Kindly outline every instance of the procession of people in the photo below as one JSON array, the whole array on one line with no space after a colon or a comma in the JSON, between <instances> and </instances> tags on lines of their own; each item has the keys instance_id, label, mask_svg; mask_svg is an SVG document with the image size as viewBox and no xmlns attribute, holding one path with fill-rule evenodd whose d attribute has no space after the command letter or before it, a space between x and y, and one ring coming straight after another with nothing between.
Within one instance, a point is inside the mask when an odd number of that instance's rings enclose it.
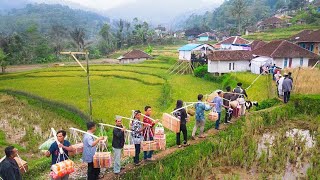
<instances>
[{"instance_id":1,"label":"procession of people","mask_svg":"<svg viewBox=\"0 0 320 180\"><path fill-rule=\"evenodd\" d=\"M204 112L208 111L217 113L217 117L215 121L212 125L216 130L220 130L220 122L222 118L222 111L225 110L224 120L224 124L230 124L232 116L238 117L245 115L246 109L246 100L248 97L246 90L242 88L242 84L240 81L232 91L230 86L226 86L226 91L219 90L215 91L216 95L212 100L205 99L204 95L200 94L197 97L197 102L193 103L194 114L187 113L187 108L182 100L177 100L172 116L178 119L180 123L179 130L176 134L176 144L178 148L189 146L187 136L188 130L187 125L190 121L190 116L194 116L195 121L191 135L192 140L196 140L196 133L199 128L198 138L207 138L204 134L204 129L207 117ZM151 106L144 106L144 114L139 110L134 110L128 129L123 125L122 116L116 116L115 120L115 124L112 135L113 163L113 174L118 175L121 171L121 161L122 153L126 140L126 132L128 132L135 149L133 157L133 163L138 167L142 162L155 161L153 156L154 150L143 150L143 159L140 161L140 153L142 149L142 141L154 141L155 131L155 127L160 121L151 118L153 112ZM93 134L96 132L97 128L95 122L87 122L87 131L83 136L82 140L83 144L82 161L87 164L87 180L96 180L100 178L100 167L94 166L94 157L97 152L97 148L101 143L105 143L105 136L94 138ZM54 165L60 161L69 159L68 154L74 150L70 142L66 138L66 131L60 129L56 134L57 141L52 143L45 155L52 158L51 165ZM17 149L12 146L8 146L5 150L6 158L0 164L0 176L4 180L12 179L13 174L16 179L21 179L21 175L19 171L19 167L14 159L17 153ZM283 98L284 103L288 103L292 89L293 80L290 72L282 76L275 66L271 74L277 83L277 88L278 96ZM69 174L56 178L50 178L65 180L69 179ZM232 102L236 102L236 107L232 106ZM183 140L181 144L181 133L183 136ZM143 115L143 119L140 118ZM62 148L63 152L60 151Z\"/></svg>"}]
</instances>

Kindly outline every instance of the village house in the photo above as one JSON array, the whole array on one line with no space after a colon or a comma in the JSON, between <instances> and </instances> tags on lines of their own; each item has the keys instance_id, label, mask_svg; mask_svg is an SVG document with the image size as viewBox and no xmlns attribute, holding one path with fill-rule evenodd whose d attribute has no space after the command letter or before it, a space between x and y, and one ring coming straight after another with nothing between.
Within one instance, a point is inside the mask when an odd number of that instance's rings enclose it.
<instances>
[{"instance_id":1,"label":"village house","mask_svg":"<svg viewBox=\"0 0 320 180\"><path fill-rule=\"evenodd\" d=\"M206 33L203 33L199 35L198 36L198 41L203 41L201 42L206 41L211 41L209 40L217 41L217 37L214 33L208 32L204 32Z\"/></svg>"},{"instance_id":2,"label":"village house","mask_svg":"<svg viewBox=\"0 0 320 180\"><path fill-rule=\"evenodd\" d=\"M220 50L218 51L214 51L210 54L208 56L208 72L211 73L218 73L218 74L234 72L241 72L250 70L250 62L253 57L251 51L243 50Z\"/></svg>"},{"instance_id":3,"label":"village house","mask_svg":"<svg viewBox=\"0 0 320 180\"><path fill-rule=\"evenodd\" d=\"M274 16L269 18L268 18L262 21L257 23L257 27L258 31L264 31L270 29L281 28L290 26L290 24L287 19L285 20L281 18Z\"/></svg>"},{"instance_id":4,"label":"village house","mask_svg":"<svg viewBox=\"0 0 320 180\"><path fill-rule=\"evenodd\" d=\"M301 47L306 49L319 55L320 55L320 30L312 31L314 30L304 30L299 33L293 36L288 40L297 44Z\"/></svg>"},{"instance_id":5,"label":"village house","mask_svg":"<svg viewBox=\"0 0 320 180\"><path fill-rule=\"evenodd\" d=\"M207 55L208 53L213 51L214 49L212 45L208 44L187 44L178 49L179 53L179 60L184 60L191 61L191 60L196 58L199 59Z\"/></svg>"},{"instance_id":6,"label":"village house","mask_svg":"<svg viewBox=\"0 0 320 180\"><path fill-rule=\"evenodd\" d=\"M140 50L134 50L136 49L132 50L126 53L118 58L117 59L119 60L120 64L121 64L138 63L151 58L151 56L144 52Z\"/></svg>"},{"instance_id":7,"label":"village house","mask_svg":"<svg viewBox=\"0 0 320 180\"><path fill-rule=\"evenodd\" d=\"M303 48L295 44L285 40L275 40L259 48L252 51L253 55L256 56L260 56L272 59L272 63L281 68L290 68L303 67L307 67L312 65L311 61L317 59L318 59L318 55Z\"/></svg>"},{"instance_id":8,"label":"village house","mask_svg":"<svg viewBox=\"0 0 320 180\"><path fill-rule=\"evenodd\" d=\"M217 43L213 45L215 49L222 50L250 50L249 41L241 37L237 36L232 36L230 37L229 37L224 40Z\"/></svg>"},{"instance_id":9,"label":"village house","mask_svg":"<svg viewBox=\"0 0 320 180\"><path fill-rule=\"evenodd\" d=\"M160 25L156 28L155 27L155 32L157 36L158 37L163 38L167 32L166 33L166 28Z\"/></svg>"},{"instance_id":10,"label":"village house","mask_svg":"<svg viewBox=\"0 0 320 180\"><path fill-rule=\"evenodd\" d=\"M251 48L251 50L254 50L259 48L266 44L267 44L267 42L260 40L255 40L253 41L249 44Z\"/></svg>"}]
</instances>

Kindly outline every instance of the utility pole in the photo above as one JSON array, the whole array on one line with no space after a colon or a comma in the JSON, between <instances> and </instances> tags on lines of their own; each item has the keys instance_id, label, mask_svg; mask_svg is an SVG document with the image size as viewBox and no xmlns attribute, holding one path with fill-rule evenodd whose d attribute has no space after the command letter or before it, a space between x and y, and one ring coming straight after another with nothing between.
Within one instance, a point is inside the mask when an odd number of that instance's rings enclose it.
<instances>
[{"instance_id":1,"label":"utility pole","mask_svg":"<svg viewBox=\"0 0 320 180\"><path fill-rule=\"evenodd\" d=\"M92 100L91 93L90 82L89 65L89 56L88 58L89 52L85 51L87 52L60 52L60 54L63 54L72 56L75 61L79 64L82 69L86 72L87 76L88 95L88 99L89 115L89 120L92 121L93 121L92 114ZM80 62L75 55L85 55L86 60L86 64L87 66L85 69L83 66Z\"/></svg>"}]
</instances>

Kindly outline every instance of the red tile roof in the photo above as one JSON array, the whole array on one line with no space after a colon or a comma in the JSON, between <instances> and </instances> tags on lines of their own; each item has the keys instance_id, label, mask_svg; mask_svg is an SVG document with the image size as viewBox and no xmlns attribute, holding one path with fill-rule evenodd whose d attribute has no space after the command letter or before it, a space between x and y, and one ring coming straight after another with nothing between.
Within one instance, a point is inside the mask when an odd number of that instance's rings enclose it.
<instances>
[{"instance_id":1,"label":"red tile roof","mask_svg":"<svg viewBox=\"0 0 320 180\"><path fill-rule=\"evenodd\" d=\"M273 41L259 48L252 51L254 55L271 57L274 58L298 58L302 57L314 59L318 58L318 55L307 50L297 45L292 43L285 40L275 40L277 41Z\"/></svg>"},{"instance_id":2,"label":"red tile roof","mask_svg":"<svg viewBox=\"0 0 320 180\"><path fill-rule=\"evenodd\" d=\"M249 42L249 41L245 39L238 36L232 36L222 41L215 44L215 45L228 44L248 44Z\"/></svg>"},{"instance_id":3,"label":"red tile roof","mask_svg":"<svg viewBox=\"0 0 320 180\"><path fill-rule=\"evenodd\" d=\"M208 59L212 61L236 61L247 60L251 60L253 58L252 53L251 51L243 50L229 50L231 51L226 50L224 50L219 51L212 51L214 52L208 55Z\"/></svg>"},{"instance_id":4,"label":"red tile roof","mask_svg":"<svg viewBox=\"0 0 320 180\"><path fill-rule=\"evenodd\" d=\"M146 59L151 58L151 56L144 52L140 50L134 50L136 49L132 50L126 53L119 58L117 59L133 59L148 58Z\"/></svg>"},{"instance_id":5,"label":"red tile roof","mask_svg":"<svg viewBox=\"0 0 320 180\"><path fill-rule=\"evenodd\" d=\"M282 23L285 21L277 17L274 16L269 18L263 20L263 21L258 24L259 25L271 25L275 24Z\"/></svg>"},{"instance_id":6,"label":"red tile roof","mask_svg":"<svg viewBox=\"0 0 320 180\"><path fill-rule=\"evenodd\" d=\"M295 42L320 42L320 30L312 31L314 30L304 30L295 35L290 38L289 40Z\"/></svg>"},{"instance_id":7,"label":"red tile roof","mask_svg":"<svg viewBox=\"0 0 320 180\"><path fill-rule=\"evenodd\" d=\"M254 40L254 41L250 43L251 50L254 50L259 48L266 44L267 44L267 42L260 40Z\"/></svg>"}]
</instances>

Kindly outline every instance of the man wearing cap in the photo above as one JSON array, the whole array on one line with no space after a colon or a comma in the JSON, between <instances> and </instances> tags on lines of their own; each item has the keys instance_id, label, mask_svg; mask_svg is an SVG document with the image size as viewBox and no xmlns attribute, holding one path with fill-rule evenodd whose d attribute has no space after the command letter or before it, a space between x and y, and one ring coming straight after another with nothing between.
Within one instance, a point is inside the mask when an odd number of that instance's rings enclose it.
<instances>
[{"instance_id":1,"label":"man wearing cap","mask_svg":"<svg viewBox=\"0 0 320 180\"><path fill-rule=\"evenodd\" d=\"M116 127L119 127L113 129L113 134L112 145L114 153L114 167L113 169L115 174L119 174L121 169L121 152L124 146L125 141L125 137L124 132L126 130L124 126L123 128L122 121L122 120L121 116L116 116Z\"/></svg>"},{"instance_id":2,"label":"man wearing cap","mask_svg":"<svg viewBox=\"0 0 320 180\"><path fill-rule=\"evenodd\" d=\"M292 80L290 79L288 74L285 74L285 79L283 81L282 86L282 90L284 94L284 103L287 103L289 101L290 97L290 93L292 89Z\"/></svg>"}]
</instances>

